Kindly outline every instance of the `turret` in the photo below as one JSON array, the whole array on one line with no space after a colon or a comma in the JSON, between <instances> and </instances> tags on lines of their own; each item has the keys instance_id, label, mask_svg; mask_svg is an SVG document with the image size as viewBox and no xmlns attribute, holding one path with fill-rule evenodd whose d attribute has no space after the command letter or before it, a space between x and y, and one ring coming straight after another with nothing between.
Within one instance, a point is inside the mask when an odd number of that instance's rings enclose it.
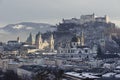
<instances>
[{"instance_id":1,"label":"turret","mask_svg":"<svg viewBox=\"0 0 120 80\"><path fill-rule=\"evenodd\" d=\"M109 21L109 18L106 14L105 17L106 23L110 22Z\"/></svg>"}]
</instances>

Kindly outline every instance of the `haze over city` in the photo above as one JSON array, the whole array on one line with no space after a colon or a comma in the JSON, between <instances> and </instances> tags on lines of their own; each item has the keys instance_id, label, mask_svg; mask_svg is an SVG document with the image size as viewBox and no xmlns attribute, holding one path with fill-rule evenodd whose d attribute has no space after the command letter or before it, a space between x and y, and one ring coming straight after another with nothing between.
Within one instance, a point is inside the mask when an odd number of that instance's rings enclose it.
<instances>
[{"instance_id":1,"label":"haze over city","mask_svg":"<svg viewBox=\"0 0 120 80\"><path fill-rule=\"evenodd\" d=\"M120 80L120 0L0 0L0 80Z\"/></svg>"},{"instance_id":2,"label":"haze over city","mask_svg":"<svg viewBox=\"0 0 120 80\"><path fill-rule=\"evenodd\" d=\"M75 17L79 18L81 16L79 15L86 14L94 13L97 14L99 16L106 15L110 16L111 20L112 21L116 23L116 24L120 26L120 10L119 12L120 4L119 6L120 0L0 0L0 27L2 27L8 24L16 23L21 22L40 22L45 23L56 24L60 22L63 18L70 18Z\"/></svg>"}]
</instances>

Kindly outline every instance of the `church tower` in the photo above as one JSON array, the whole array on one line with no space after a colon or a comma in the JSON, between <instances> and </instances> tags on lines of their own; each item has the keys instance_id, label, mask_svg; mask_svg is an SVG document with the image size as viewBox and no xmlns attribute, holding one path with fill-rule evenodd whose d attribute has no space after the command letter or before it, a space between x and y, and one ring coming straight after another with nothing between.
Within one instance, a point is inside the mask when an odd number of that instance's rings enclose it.
<instances>
[{"instance_id":1,"label":"church tower","mask_svg":"<svg viewBox=\"0 0 120 80\"><path fill-rule=\"evenodd\" d=\"M30 34L26 41L28 44L33 45L34 41L33 43L33 37L31 32Z\"/></svg>"},{"instance_id":2,"label":"church tower","mask_svg":"<svg viewBox=\"0 0 120 80\"><path fill-rule=\"evenodd\" d=\"M49 46L50 44L50 50L53 51L54 51L54 39L53 34L51 34L50 41Z\"/></svg>"},{"instance_id":3,"label":"church tower","mask_svg":"<svg viewBox=\"0 0 120 80\"><path fill-rule=\"evenodd\" d=\"M84 46L84 34L82 30L81 39L81 46Z\"/></svg>"},{"instance_id":4,"label":"church tower","mask_svg":"<svg viewBox=\"0 0 120 80\"><path fill-rule=\"evenodd\" d=\"M43 47L43 42L42 37L40 33L40 31L36 36L36 47L37 49L41 49L42 51Z\"/></svg>"},{"instance_id":5,"label":"church tower","mask_svg":"<svg viewBox=\"0 0 120 80\"><path fill-rule=\"evenodd\" d=\"M20 39L21 38L17 37L17 42L20 43Z\"/></svg>"}]
</instances>

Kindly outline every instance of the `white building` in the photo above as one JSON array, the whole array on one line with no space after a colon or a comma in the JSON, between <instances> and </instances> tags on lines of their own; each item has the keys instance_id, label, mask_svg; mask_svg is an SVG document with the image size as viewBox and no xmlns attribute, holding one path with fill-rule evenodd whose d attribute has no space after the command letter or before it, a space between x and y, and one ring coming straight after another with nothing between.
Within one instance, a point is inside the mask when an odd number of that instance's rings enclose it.
<instances>
[{"instance_id":1,"label":"white building","mask_svg":"<svg viewBox=\"0 0 120 80\"><path fill-rule=\"evenodd\" d=\"M103 22L108 23L109 21L109 17L105 15L104 17L97 17L96 16L95 21L99 22Z\"/></svg>"},{"instance_id":2,"label":"white building","mask_svg":"<svg viewBox=\"0 0 120 80\"><path fill-rule=\"evenodd\" d=\"M52 51L54 51L54 39L53 35L51 35L49 41L45 40L43 42L42 35L41 36L40 31L37 35L36 33L36 37L35 44L37 49L43 50L48 48Z\"/></svg>"},{"instance_id":3,"label":"white building","mask_svg":"<svg viewBox=\"0 0 120 80\"><path fill-rule=\"evenodd\" d=\"M96 49L92 48L94 49L90 49L87 45L86 47L84 41L84 37L83 32L81 37L77 36L73 37L70 42L67 42L64 46L60 46L58 49L58 55L61 56L63 55L63 57L70 58L74 58L87 59L91 59L97 55L96 53L92 53L94 52L98 52L94 50Z\"/></svg>"}]
</instances>

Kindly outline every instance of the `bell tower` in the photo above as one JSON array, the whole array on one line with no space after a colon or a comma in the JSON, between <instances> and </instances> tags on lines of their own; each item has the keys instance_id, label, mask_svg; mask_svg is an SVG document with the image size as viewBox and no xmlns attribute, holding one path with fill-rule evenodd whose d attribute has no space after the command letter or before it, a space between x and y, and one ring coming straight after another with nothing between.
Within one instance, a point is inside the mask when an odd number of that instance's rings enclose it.
<instances>
[{"instance_id":1,"label":"bell tower","mask_svg":"<svg viewBox=\"0 0 120 80\"><path fill-rule=\"evenodd\" d=\"M40 33L39 32L36 36L36 48L39 49L43 49L43 44L42 46L43 42L42 37Z\"/></svg>"},{"instance_id":2,"label":"bell tower","mask_svg":"<svg viewBox=\"0 0 120 80\"><path fill-rule=\"evenodd\" d=\"M31 45L33 45L34 44L33 39L32 33L30 33L29 36L26 41L28 43Z\"/></svg>"},{"instance_id":3,"label":"bell tower","mask_svg":"<svg viewBox=\"0 0 120 80\"><path fill-rule=\"evenodd\" d=\"M84 34L82 30L81 39L81 46L84 46Z\"/></svg>"},{"instance_id":4,"label":"bell tower","mask_svg":"<svg viewBox=\"0 0 120 80\"><path fill-rule=\"evenodd\" d=\"M18 43L20 43L20 39L18 35L17 39Z\"/></svg>"},{"instance_id":5,"label":"bell tower","mask_svg":"<svg viewBox=\"0 0 120 80\"><path fill-rule=\"evenodd\" d=\"M53 34L51 34L50 41L50 50L53 51L54 51L54 39Z\"/></svg>"}]
</instances>

